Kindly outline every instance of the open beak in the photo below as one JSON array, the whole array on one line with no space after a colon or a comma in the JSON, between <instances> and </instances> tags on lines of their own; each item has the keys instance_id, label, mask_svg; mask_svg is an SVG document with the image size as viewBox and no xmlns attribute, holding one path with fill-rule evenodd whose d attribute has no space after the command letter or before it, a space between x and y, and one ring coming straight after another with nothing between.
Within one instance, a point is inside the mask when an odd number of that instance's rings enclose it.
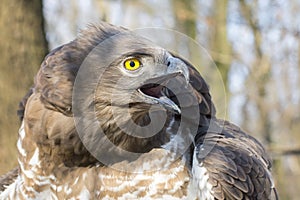
<instances>
[{"instance_id":1,"label":"open beak","mask_svg":"<svg viewBox=\"0 0 300 200\"><path fill-rule=\"evenodd\" d=\"M165 74L164 75L147 80L144 85L139 88L138 91L143 97L145 97L146 102L152 104L158 104L162 105L165 109L173 113L181 115L181 110L179 105L177 105L171 98L171 94L170 96L171 92L173 97L174 96L174 92L172 90L172 85L168 84L172 78L176 78L178 76L183 76L185 80L185 85L179 86L181 87L185 87L188 85L189 81L189 71L187 65L179 59L175 58L172 58L172 62L169 64ZM178 81L179 84L182 84L182 82ZM176 93L175 96L176 98Z\"/></svg>"}]
</instances>

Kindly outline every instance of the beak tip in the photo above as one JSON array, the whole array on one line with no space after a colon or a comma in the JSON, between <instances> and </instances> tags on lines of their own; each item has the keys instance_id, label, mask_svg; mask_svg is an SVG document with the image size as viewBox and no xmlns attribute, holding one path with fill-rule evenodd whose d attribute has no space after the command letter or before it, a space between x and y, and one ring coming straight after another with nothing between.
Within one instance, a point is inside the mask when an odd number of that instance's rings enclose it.
<instances>
[{"instance_id":1,"label":"beak tip","mask_svg":"<svg viewBox=\"0 0 300 200\"><path fill-rule=\"evenodd\" d=\"M159 98L159 103L161 103L165 109L166 109L176 114L180 114L179 115L181 114L181 110L172 100L165 96L163 96Z\"/></svg>"},{"instance_id":2,"label":"beak tip","mask_svg":"<svg viewBox=\"0 0 300 200\"><path fill-rule=\"evenodd\" d=\"M185 86L186 88L189 84L189 80L190 81L188 69L185 69L181 71L181 73L185 79Z\"/></svg>"}]
</instances>

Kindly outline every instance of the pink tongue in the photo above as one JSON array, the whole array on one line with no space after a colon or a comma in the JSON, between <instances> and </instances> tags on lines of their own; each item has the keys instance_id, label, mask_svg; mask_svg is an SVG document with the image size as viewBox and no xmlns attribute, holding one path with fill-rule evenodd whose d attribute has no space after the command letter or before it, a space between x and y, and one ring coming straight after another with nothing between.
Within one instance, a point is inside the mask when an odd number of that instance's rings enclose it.
<instances>
[{"instance_id":1,"label":"pink tongue","mask_svg":"<svg viewBox=\"0 0 300 200\"><path fill-rule=\"evenodd\" d=\"M153 97L158 98L162 96L161 93L163 87L164 86L160 85L156 87L147 88L143 89L143 92L148 95Z\"/></svg>"}]
</instances>

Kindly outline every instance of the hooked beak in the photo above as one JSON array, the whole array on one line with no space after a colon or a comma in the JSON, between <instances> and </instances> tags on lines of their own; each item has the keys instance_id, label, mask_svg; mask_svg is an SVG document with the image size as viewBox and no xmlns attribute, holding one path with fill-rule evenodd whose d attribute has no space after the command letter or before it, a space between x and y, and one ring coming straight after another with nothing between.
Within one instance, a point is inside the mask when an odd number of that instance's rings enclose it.
<instances>
[{"instance_id":1,"label":"hooked beak","mask_svg":"<svg viewBox=\"0 0 300 200\"><path fill-rule=\"evenodd\" d=\"M172 57L169 61L167 68L164 75L147 80L143 86L138 89L138 92L143 96L146 103L153 104L159 104L169 111L176 114L181 114L181 110L179 106L170 98L170 91L172 91L172 87L168 84L169 80L178 76L183 76L185 80L185 85L181 85L186 88L189 82L189 72L188 67L184 62L177 58ZM180 83L182 82L177 81Z\"/></svg>"}]
</instances>

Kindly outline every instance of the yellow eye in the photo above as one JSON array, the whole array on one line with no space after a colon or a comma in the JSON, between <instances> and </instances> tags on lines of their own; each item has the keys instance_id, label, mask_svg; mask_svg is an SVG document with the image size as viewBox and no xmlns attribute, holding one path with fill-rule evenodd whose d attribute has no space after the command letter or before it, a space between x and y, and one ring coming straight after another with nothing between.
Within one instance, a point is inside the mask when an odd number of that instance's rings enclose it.
<instances>
[{"instance_id":1,"label":"yellow eye","mask_svg":"<svg viewBox=\"0 0 300 200\"><path fill-rule=\"evenodd\" d=\"M132 71L136 70L141 67L141 62L136 58L129 58L131 59L127 59L124 63L125 70L126 69Z\"/></svg>"}]
</instances>

